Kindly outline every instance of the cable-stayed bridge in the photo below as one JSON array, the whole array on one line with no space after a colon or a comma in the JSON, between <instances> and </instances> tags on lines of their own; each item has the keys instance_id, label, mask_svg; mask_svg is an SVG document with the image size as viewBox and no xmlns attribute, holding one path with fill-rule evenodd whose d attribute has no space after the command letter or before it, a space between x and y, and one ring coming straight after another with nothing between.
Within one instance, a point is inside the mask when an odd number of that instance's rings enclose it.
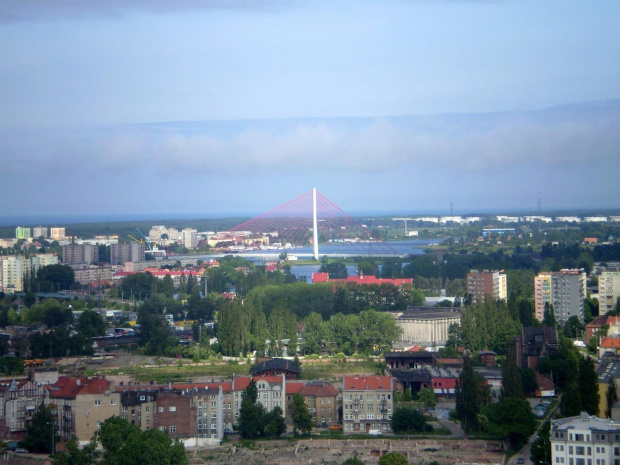
<instances>
[{"instance_id":1,"label":"cable-stayed bridge","mask_svg":"<svg viewBox=\"0 0 620 465\"><path fill-rule=\"evenodd\" d=\"M337 255L341 256L352 255L393 256L398 253L386 243L374 237L367 226L360 223L315 189L308 192L269 211L235 227L225 233L233 242L246 244L263 250L274 247L265 241L275 242L282 248L312 247L312 252L294 252L298 256L311 256L318 260L320 255ZM318 253L320 248L330 248L328 253Z\"/></svg>"}]
</instances>

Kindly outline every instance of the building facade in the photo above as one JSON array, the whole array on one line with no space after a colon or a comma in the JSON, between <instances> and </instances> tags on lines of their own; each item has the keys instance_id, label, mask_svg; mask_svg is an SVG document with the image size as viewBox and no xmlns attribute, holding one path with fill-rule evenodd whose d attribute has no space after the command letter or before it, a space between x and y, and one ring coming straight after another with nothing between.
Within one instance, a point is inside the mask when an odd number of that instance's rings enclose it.
<instances>
[{"instance_id":1,"label":"building facade","mask_svg":"<svg viewBox=\"0 0 620 465\"><path fill-rule=\"evenodd\" d=\"M48 237L48 231L47 227L40 226L38 227L34 227L33 230L33 237L36 238L42 237L45 239L49 238Z\"/></svg>"},{"instance_id":2,"label":"building facade","mask_svg":"<svg viewBox=\"0 0 620 465\"><path fill-rule=\"evenodd\" d=\"M393 400L394 384L392 376L344 376L343 381L343 428L345 433L366 432L372 430L389 431L391 427L391 421L393 409Z\"/></svg>"},{"instance_id":3,"label":"building facade","mask_svg":"<svg viewBox=\"0 0 620 465\"><path fill-rule=\"evenodd\" d=\"M87 264L87 265L99 262L99 246L88 244L69 244L62 247L63 255L63 263L68 265Z\"/></svg>"},{"instance_id":4,"label":"building facade","mask_svg":"<svg viewBox=\"0 0 620 465\"><path fill-rule=\"evenodd\" d=\"M397 325L403 330L400 337L401 341L406 342L412 345L416 345L428 347L445 345L448 338L448 330L451 325L455 324L460 326L461 322L461 310L457 308L440 308L408 307L407 311L397 318Z\"/></svg>"},{"instance_id":5,"label":"building facade","mask_svg":"<svg viewBox=\"0 0 620 465\"><path fill-rule=\"evenodd\" d=\"M579 416L566 418L561 420L554 420L550 431L551 445L551 463L569 465L620 465L620 424L609 420L591 416L584 412Z\"/></svg>"},{"instance_id":6,"label":"building facade","mask_svg":"<svg viewBox=\"0 0 620 465\"><path fill-rule=\"evenodd\" d=\"M123 265L127 262L139 262L144 261L145 251L145 246L143 243L133 242L132 243L120 244L112 244L110 247L110 265Z\"/></svg>"},{"instance_id":7,"label":"building facade","mask_svg":"<svg viewBox=\"0 0 620 465\"><path fill-rule=\"evenodd\" d=\"M620 296L620 271L602 271L598 279L599 287L599 314L603 315L615 309L617 301Z\"/></svg>"},{"instance_id":8,"label":"building facade","mask_svg":"<svg viewBox=\"0 0 620 465\"><path fill-rule=\"evenodd\" d=\"M506 274L502 271L487 271L471 270L467 275L467 293L471 296L472 302L483 301L488 297L496 300L501 299L506 300L508 295L507 292L507 279Z\"/></svg>"},{"instance_id":9,"label":"building facade","mask_svg":"<svg viewBox=\"0 0 620 465\"><path fill-rule=\"evenodd\" d=\"M64 240L66 236L65 235L65 227L51 227L50 230L50 239L57 241Z\"/></svg>"},{"instance_id":10,"label":"building facade","mask_svg":"<svg viewBox=\"0 0 620 465\"><path fill-rule=\"evenodd\" d=\"M584 315L584 304L586 295L587 281L585 270L570 270L566 269L558 272L547 272L539 273L534 279L535 312L538 320L543 322L545 307L547 305L553 305L555 317L560 323L565 323L571 316L577 316L582 322Z\"/></svg>"}]
</instances>

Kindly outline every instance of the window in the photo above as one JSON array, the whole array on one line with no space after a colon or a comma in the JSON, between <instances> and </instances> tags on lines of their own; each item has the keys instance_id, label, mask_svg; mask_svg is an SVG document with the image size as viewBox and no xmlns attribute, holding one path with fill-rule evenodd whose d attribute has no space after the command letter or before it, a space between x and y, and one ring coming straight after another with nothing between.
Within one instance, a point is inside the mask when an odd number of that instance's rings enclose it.
<instances>
[{"instance_id":1,"label":"window","mask_svg":"<svg viewBox=\"0 0 620 465\"><path fill-rule=\"evenodd\" d=\"M176 431L176 426L170 426L169 429L170 433L175 433Z\"/></svg>"},{"instance_id":2,"label":"window","mask_svg":"<svg viewBox=\"0 0 620 465\"><path fill-rule=\"evenodd\" d=\"M159 413L163 413L164 411L164 407L162 407L160 406L158 410L159 410Z\"/></svg>"},{"instance_id":3,"label":"window","mask_svg":"<svg viewBox=\"0 0 620 465\"><path fill-rule=\"evenodd\" d=\"M163 426L159 426L161 427L158 427L159 431L165 432L166 430L167 429Z\"/></svg>"},{"instance_id":4,"label":"window","mask_svg":"<svg viewBox=\"0 0 620 465\"><path fill-rule=\"evenodd\" d=\"M95 400L94 402L94 406L101 406L101 400Z\"/></svg>"},{"instance_id":5,"label":"window","mask_svg":"<svg viewBox=\"0 0 620 465\"><path fill-rule=\"evenodd\" d=\"M211 407L214 408L216 407L216 401L212 401L211 403Z\"/></svg>"},{"instance_id":6,"label":"window","mask_svg":"<svg viewBox=\"0 0 620 465\"><path fill-rule=\"evenodd\" d=\"M150 406L146 406L145 409L146 409L146 413L150 413Z\"/></svg>"},{"instance_id":7,"label":"window","mask_svg":"<svg viewBox=\"0 0 620 465\"><path fill-rule=\"evenodd\" d=\"M115 399L111 399L110 401L110 405L116 405L116 401Z\"/></svg>"},{"instance_id":8,"label":"window","mask_svg":"<svg viewBox=\"0 0 620 465\"><path fill-rule=\"evenodd\" d=\"M122 412L127 412L127 406L122 406Z\"/></svg>"},{"instance_id":9,"label":"window","mask_svg":"<svg viewBox=\"0 0 620 465\"><path fill-rule=\"evenodd\" d=\"M169 406L169 412L176 412L176 406Z\"/></svg>"},{"instance_id":10,"label":"window","mask_svg":"<svg viewBox=\"0 0 620 465\"><path fill-rule=\"evenodd\" d=\"M140 400L142 401L146 400L146 396L140 396Z\"/></svg>"}]
</instances>

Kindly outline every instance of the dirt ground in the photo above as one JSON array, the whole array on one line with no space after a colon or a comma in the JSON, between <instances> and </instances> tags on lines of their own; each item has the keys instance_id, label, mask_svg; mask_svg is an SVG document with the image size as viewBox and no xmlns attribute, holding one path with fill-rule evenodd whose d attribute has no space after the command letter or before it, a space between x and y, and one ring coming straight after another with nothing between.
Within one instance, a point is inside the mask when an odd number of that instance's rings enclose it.
<instances>
[{"instance_id":1,"label":"dirt ground","mask_svg":"<svg viewBox=\"0 0 620 465\"><path fill-rule=\"evenodd\" d=\"M215 464L228 464L243 465L266 464L291 465L304 464L340 464L350 457L357 456L366 464L375 465L381 456L388 452L397 452L406 456L409 464L425 464L436 463L441 465L488 464L502 464L505 452L503 443L496 441L432 440L377 439L353 440L305 439L297 441L262 441L254 443L251 449L241 447L236 443L225 444L212 448L190 452L190 465Z\"/></svg>"}]
</instances>

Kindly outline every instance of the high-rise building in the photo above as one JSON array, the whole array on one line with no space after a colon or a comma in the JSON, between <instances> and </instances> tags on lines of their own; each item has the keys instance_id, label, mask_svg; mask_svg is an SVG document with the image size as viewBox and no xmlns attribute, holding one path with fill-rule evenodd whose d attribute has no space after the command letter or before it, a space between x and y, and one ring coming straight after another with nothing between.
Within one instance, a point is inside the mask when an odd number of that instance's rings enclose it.
<instances>
[{"instance_id":1,"label":"high-rise building","mask_svg":"<svg viewBox=\"0 0 620 465\"><path fill-rule=\"evenodd\" d=\"M16 236L15 234L16 239L28 239L32 237L31 234L31 228L23 227L18 226L17 228L16 226Z\"/></svg>"},{"instance_id":2,"label":"high-rise building","mask_svg":"<svg viewBox=\"0 0 620 465\"><path fill-rule=\"evenodd\" d=\"M11 256L0 259L2 271L2 287L5 292L19 292L23 291L23 281L24 275L30 268L30 259L26 259L25 257Z\"/></svg>"},{"instance_id":3,"label":"high-rise building","mask_svg":"<svg viewBox=\"0 0 620 465\"><path fill-rule=\"evenodd\" d=\"M145 243L131 242L133 243L119 244L112 244L110 247L110 265L122 265L128 262L144 261L145 249Z\"/></svg>"},{"instance_id":4,"label":"high-rise building","mask_svg":"<svg viewBox=\"0 0 620 465\"><path fill-rule=\"evenodd\" d=\"M614 310L618 299L620 296L620 271L602 271L598 279L599 291L599 314L602 315Z\"/></svg>"},{"instance_id":5,"label":"high-rise building","mask_svg":"<svg viewBox=\"0 0 620 465\"><path fill-rule=\"evenodd\" d=\"M48 231L47 227L41 226L37 227L33 227L33 237L36 238L43 237L44 239L48 238Z\"/></svg>"},{"instance_id":6,"label":"high-rise building","mask_svg":"<svg viewBox=\"0 0 620 465\"><path fill-rule=\"evenodd\" d=\"M197 230L195 229L187 228L182 230L181 235L182 233L182 243L187 249L192 249L197 247Z\"/></svg>"},{"instance_id":7,"label":"high-rise building","mask_svg":"<svg viewBox=\"0 0 620 465\"><path fill-rule=\"evenodd\" d=\"M63 227L54 227L50 228L50 238L57 241L66 239L65 238L65 228Z\"/></svg>"},{"instance_id":8,"label":"high-rise building","mask_svg":"<svg viewBox=\"0 0 620 465\"><path fill-rule=\"evenodd\" d=\"M85 244L69 244L63 246L63 263L68 265L81 264L90 264L99 262L99 248L97 245Z\"/></svg>"},{"instance_id":9,"label":"high-rise building","mask_svg":"<svg viewBox=\"0 0 620 465\"><path fill-rule=\"evenodd\" d=\"M506 275L503 271L487 271L471 270L467 275L467 293L471 296L472 302L483 301L486 297L507 300L507 279Z\"/></svg>"},{"instance_id":10,"label":"high-rise building","mask_svg":"<svg viewBox=\"0 0 620 465\"><path fill-rule=\"evenodd\" d=\"M545 304L552 304L556 320L561 323L566 322L570 317L576 316L583 321L584 315L584 303L586 295L586 290L587 278L584 270L567 269L556 272L544 272L537 275L534 282L535 304L536 317L541 321L544 319Z\"/></svg>"},{"instance_id":11,"label":"high-rise building","mask_svg":"<svg viewBox=\"0 0 620 465\"><path fill-rule=\"evenodd\" d=\"M54 253L45 253L43 254L38 254L30 259L32 268L36 272L40 268L45 266L54 265L58 264L58 256Z\"/></svg>"}]
</instances>

